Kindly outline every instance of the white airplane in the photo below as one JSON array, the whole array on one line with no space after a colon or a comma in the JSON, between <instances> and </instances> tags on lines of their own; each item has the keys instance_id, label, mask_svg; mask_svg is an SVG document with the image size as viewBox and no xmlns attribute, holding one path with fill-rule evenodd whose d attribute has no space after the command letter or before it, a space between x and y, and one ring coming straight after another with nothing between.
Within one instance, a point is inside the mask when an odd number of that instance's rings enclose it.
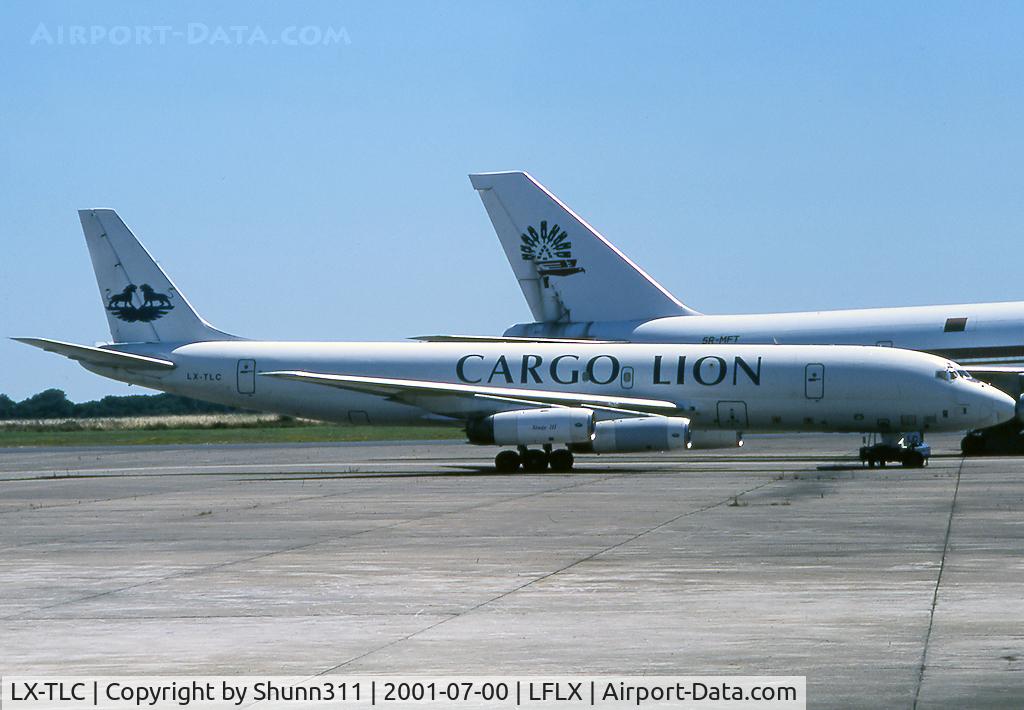
<instances>
[{"instance_id":1,"label":"white airplane","mask_svg":"<svg viewBox=\"0 0 1024 710\"><path fill-rule=\"evenodd\" d=\"M498 470L569 470L573 464L573 452L630 452L740 445L737 430L786 431L885 432L901 427L924 431L955 431L997 424L1015 416L1015 401L997 389L973 379L949 359L905 350L833 346L615 344L578 342L425 342L371 343L254 341L227 334L204 321L113 210L94 209L79 212L112 336L111 345L88 346L41 338L15 339L78 361L89 371L123 382L228 405L349 424L435 424L442 421L464 426L470 442L517 447L496 455ZM908 448L905 465L923 465L927 450Z\"/></svg>"},{"instance_id":2,"label":"white airplane","mask_svg":"<svg viewBox=\"0 0 1024 710\"><path fill-rule=\"evenodd\" d=\"M1016 398L1021 398L1024 370L1024 302L989 303L806 312L729 315L704 315L680 301L526 172L497 172L470 175L473 187L478 191L533 315L535 322L514 325L505 332L505 338L548 339L584 339L638 343L759 344L836 344L886 346L926 352L961 362L974 376L996 385ZM964 451L990 449L999 439L1020 440L1020 421L1014 420L997 430L986 430L964 439Z\"/></svg>"}]
</instances>

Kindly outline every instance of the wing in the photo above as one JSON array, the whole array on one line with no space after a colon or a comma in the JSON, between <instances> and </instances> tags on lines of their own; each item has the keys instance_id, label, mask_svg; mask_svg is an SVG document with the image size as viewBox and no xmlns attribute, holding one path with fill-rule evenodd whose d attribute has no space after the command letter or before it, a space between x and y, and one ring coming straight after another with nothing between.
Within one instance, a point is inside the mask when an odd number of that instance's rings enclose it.
<instances>
[{"instance_id":1,"label":"wing","mask_svg":"<svg viewBox=\"0 0 1024 710\"><path fill-rule=\"evenodd\" d=\"M1024 368L1018 365L1006 366L984 365L962 365L963 369L968 370L971 374L980 379L982 375L1024 375Z\"/></svg>"},{"instance_id":2,"label":"wing","mask_svg":"<svg viewBox=\"0 0 1024 710\"><path fill-rule=\"evenodd\" d=\"M434 412L456 416L472 416L504 410L551 406L584 407L636 416L664 415L669 416L680 411L674 402L653 399L609 396L570 392L549 391L523 388L497 387L441 382L294 371L273 371L260 373L264 376L328 386L386 397L393 400L422 407Z\"/></svg>"},{"instance_id":3,"label":"wing","mask_svg":"<svg viewBox=\"0 0 1024 710\"><path fill-rule=\"evenodd\" d=\"M963 368L976 378L993 386L1013 396L1017 396L1024 384L1024 370L1019 366L998 366L986 365L970 366L964 365Z\"/></svg>"},{"instance_id":4,"label":"wing","mask_svg":"<svg viewBox=\"0 0 1024 710\"><path fill-rule=\"evenodd\" d=\"M17 337L12 339L41 349L45 351L56 353L80 362L107 367L117 367L134 370L167 370L176 368L175 363L163 359L127 353L109 349L74 344L50 339Z\"/></svg>"}]
</instances>

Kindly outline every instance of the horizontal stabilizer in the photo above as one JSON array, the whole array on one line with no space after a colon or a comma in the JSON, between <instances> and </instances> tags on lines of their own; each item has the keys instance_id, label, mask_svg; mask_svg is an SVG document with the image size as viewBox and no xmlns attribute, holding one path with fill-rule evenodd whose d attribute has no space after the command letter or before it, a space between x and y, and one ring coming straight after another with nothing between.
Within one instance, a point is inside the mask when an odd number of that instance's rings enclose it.
<instances>
[{"instance_id":1,"label":"horizontal stabilizer","mask_svg":"<svg viewBox=\"0 0 1024 710\"><path fill-rule=\"evenodd\" d=\"M40 338L27 338L17 337L12 339L44 350L62 355L73 360L104 367L115 367L134 370L168 370L176 367L175 363L163 359L126 353L108 349L75 344L55 340Z\"/></svg>"},{"instance_id":2,"label":"horizontal stabilizer","mask_svg":"<svg viewBox=\"0 0 1024 710\"><path fill-rule=\"evenodd\" d=\"M357 376L295 371L274 371L259 373L265 376L329 386L402 400L423 396L458 398L509 398L537 405L591 406L629 409L638 412L667 414L677 411L677 406L673 402L651 399L607 396L582 393L547 391L522 388L498 387L441 382Z\"/></svg>"}]
</instances>

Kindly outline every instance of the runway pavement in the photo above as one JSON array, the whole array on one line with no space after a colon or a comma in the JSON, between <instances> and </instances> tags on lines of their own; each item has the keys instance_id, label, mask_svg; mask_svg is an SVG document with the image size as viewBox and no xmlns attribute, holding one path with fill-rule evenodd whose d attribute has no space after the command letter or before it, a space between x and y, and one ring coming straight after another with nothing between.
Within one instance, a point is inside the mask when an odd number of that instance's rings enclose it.
<instances>
[{"instance_id":1,"label":"runway pavement","mask_svg":"<svg viewBox=\"0 0 1024 710\"><path fill-rule=\"evenodd\" d=\"M806 675L813 708L1020 708L1024 692L1024 459L962 459L954 454L956 438L933 438L938 453L928 468L868 470L853 462L857 436L808 436L750 440L744 449L654 456L581 457L574 473L495 475L489 468L495 450L450 443L0 449L0 672L46 674L285 674L413 672L443 674L552 674L557 673Z\"/></svg>"}]
</instances>

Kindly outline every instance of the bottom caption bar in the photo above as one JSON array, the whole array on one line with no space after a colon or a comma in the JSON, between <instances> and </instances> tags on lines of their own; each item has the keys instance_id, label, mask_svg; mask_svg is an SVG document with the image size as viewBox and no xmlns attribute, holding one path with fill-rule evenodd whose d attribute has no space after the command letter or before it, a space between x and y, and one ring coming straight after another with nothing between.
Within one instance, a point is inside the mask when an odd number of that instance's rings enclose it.
<instances>
[{"instance_id":1,"label":"bottom caption bar","mask_svg":"<svg viewBox=\"0 0 1024 710\"><path fill-rule=\"evenodd\" d=\"M606 710L633 708L690 708L706 710L806 710L806 678L802 676L453 676L378 675L297 677L285 676L202 676L48 677L0 676L0 710L79 710L99 708L114 710L224 710L236 708L336 709L385 708L599 708Z\"/></svg>"}]
</instances>

